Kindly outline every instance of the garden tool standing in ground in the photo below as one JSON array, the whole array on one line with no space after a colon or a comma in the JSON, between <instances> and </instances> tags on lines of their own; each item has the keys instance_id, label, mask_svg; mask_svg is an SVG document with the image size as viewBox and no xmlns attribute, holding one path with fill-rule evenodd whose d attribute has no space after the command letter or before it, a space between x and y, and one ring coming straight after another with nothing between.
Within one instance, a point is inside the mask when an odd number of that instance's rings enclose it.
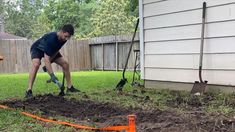
<instances>
[{"instance_id":1,"label":"garden tool standing in ground","mask_svg":"<svg viewBox=\"0 0 235 132\"><path fill-rule=\"evenodd\" d=\"M195 81L195 82L191 91L192 94L199 95L203 94L205 91L206 86L208 81L203 81L202 76L202 70L203 54L204 38L205 23L206 9L206 2L204 2L203 5L202 20L202 24L201 39L200 51L199 66L199 81Z\"/></svg>"},{"instance_id":2,"label":"garden tool standing in ground","mask_svg":"<svg viewBox=\"0 0 235 132\"><path fill-rule=\"evenodd\" d=\"M125 74L129 59L131 53L132 47L134 43L134 39L138 28L139 23L139 19L137 19L136 27L135 28L134 35L133 35L130 47L128 55L126 61L122 76L122 78L118 84L117 83L116 90L121 91L122 91L123 88L127 81L126 77L125 79Z\"/></svg>"},{"instance_id":3,"label":"garden tool standing in ground","mask_svg":"<svg viewBox=\"0 0 235 132\"><path fill-rule=\"evenodd\" d=\"M136 50L134 50L135 57L134 68L133 74L132 81L131 85L134 87L141 87L144 85L141 85L140 76L140 50L138 49Z\"/></svg>"}]
</instances>

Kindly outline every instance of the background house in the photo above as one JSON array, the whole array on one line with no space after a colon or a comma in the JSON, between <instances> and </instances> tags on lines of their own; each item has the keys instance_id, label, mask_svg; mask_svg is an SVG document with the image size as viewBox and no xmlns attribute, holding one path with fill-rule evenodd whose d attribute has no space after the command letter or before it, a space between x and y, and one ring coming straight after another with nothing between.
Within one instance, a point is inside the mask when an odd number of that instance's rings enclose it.
<instances>
[{"instance_id":1,"label":"background house","mask_svg":"<svg viewBox=\"0 0 235 132\"><path fill-rule=\"evenodd\" d=\"M146 80L145 87L157 87L175 89L182 89L191 90L194 81L198 80L198 72L199 60L202 12L202 6L204 1L207 2L207 7L205 31L205 35L203 67L203 78L212 86L222 88L222 87L231 90L235 84L235 0L156 0L139 0L140 24L140 37L141 59L141 72L142 79Z\"/></svg>"},{"instance_id":2,"label":"background house","mask_svg":"<svg viewBox=\"0 0 235 132\"><path fill-rule=\"evenodd\" d=\"M27 38L22 37L14 35L4 32L0 32L0 40L27 40Z\"/></svg>"},{"instance_id":3,"label":"background house","mask_svg":"<svg viewBox=\"0 0 235 132\"><path fill-rule=\"evenodd\" d=\"M0 40L27 40L27 38L22 37L10 34L5 32L4 25L4 23L2 19L0 17Z\"/></svg>"}]
</instances>

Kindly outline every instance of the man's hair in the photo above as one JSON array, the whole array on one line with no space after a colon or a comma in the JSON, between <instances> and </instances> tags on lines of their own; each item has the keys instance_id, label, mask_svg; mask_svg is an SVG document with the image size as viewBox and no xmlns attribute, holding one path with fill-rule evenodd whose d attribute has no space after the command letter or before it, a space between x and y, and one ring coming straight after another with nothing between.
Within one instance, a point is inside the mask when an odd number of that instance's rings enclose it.
<instances>
[{"instance_id":1,"label":"man's hair","mask_svg":"<svg viewBox=\"0 0 235 132\"><path fill-rule=\"evenodd\" d=\"M68 32L70 35L74 35L74 28L71 24L67 24L63 26L61 30L64 32Z\"/></svg>"}]
</instances>

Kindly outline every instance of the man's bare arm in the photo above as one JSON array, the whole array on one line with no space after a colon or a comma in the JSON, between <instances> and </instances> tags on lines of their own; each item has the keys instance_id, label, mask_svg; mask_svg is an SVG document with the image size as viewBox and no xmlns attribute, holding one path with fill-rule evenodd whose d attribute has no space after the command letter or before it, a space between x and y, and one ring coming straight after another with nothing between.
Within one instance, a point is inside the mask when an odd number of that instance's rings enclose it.
<instances>
[{"instance_id":1,"label":"man's bare arm","mask_svg":"<svg viewBox=\"0 0 235 132\"><path fill-rule=\"evenodd\" d=\"M44 52L44 60L47 71L49 74L53 73L53 70L51 64L51 60L52 58L46 54Z\"/></svg>"},{"instance_id":2,"label":"man's bare arm","mask_svg":"<svg viewBox=\"0 0 235 132\"><path fill-rule=\"evenodd\" d=\"M52 68L51 64L51 60L56 56L56 54L51 57L49 56L44 53L44 58L46 69L51 78L51 81L57 84L57 86L58 84L60 88L61 86L61 85L58 80L58 79L55 75Z\"/></svg>"}]
</instances>

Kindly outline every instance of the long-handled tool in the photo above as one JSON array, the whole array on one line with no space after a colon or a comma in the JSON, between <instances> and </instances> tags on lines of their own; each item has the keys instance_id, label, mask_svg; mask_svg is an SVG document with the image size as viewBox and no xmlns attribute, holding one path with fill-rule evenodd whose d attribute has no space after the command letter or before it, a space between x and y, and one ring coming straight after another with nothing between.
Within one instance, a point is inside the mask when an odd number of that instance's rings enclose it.
<instances>
[{"instance_id":1,"label":"long-handled tool","mask_svg":"<svg viewBox=\"0 0 235 132\"><path fill-rule=\"evenodd\" d=\"M65 95L64 91L65 87L64 85L65 75L63 71L63 75L62 84L58 81L55 82L55 84L59 87L60 91L59 96L64 96ZM42 68L44 72L47 72L46 66L43 66ZM52 82L50 78L48 81L47 79L47 83L51 83Z\"/></svg>"},{"instance_id":2,"label":"long-handled tool","mask_svg":"<svg viewBox=\"0 0 235 132\"><path fill-rule=\"evenodd\" d=\"M59 96L64 96L65 95L64 90L65 88L64 83L65 77L65 73L63 71L63 75L62 84L60 87L60 91Z\"/></svg>"},{"instance_id":3,"label":"long-handled tool","mask_svg":"<svg viewBox=\"0 0 235 132\"><path fill-rule=\"evenodd\" d=\"M122 91L123 88L127 81L127 79L125 77L125 73L128 63L130 55L134 41L135 36L138 28L139 23L139 19L137 19L137 21L134 33L132 39L131 44L127 58L123 72L122 77L122 78L118 84L117 83L116 90Z\"/></svg>"},{"instance_id":4,"label":"long-handled tool","mask_svg":"<svg viewBox=\"0 0 235 132\"><path fill-rule=\"evenodd\" d=\"M140 54L139 55L140 51L138 48L138 50L134 50L135 58L134 66L134 70L133 74L132 81L131 85L134 87L138 87L142 86L140 83L140 71L138 69L140 68L140 64L139 60Z\"/></svg>"},{"instance_id":5,"label":"long-handled tool","mask_svg":"<svg viewBox=\"0 0 235 132\"><path fill-rule=\"evenodd\" d=\"M204 80L206 81L203 81L202 76L202 70L203 54L204 38L205 23L206 11L206 2L203 2L202 20L202 24L201 37L200 54L199 63L199 81L195 81L195 82L191 91L192 94L197 94L195 93L203 94L205 91L206 86L208 81Z\"/></svg>"}]
</instances>

